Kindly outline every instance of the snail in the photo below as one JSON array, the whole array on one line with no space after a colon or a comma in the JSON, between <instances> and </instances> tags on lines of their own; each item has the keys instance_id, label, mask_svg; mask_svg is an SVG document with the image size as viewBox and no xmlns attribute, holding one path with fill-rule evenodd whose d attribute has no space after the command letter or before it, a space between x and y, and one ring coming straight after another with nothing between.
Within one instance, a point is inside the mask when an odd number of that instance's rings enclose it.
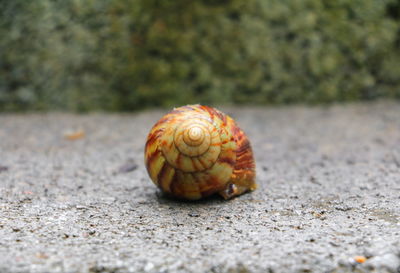
<instances>
[{"instance_id":1,"label":"snail","mask_svg":"<svg viewBox=\"0 0 400 273\"><path fill-rule=\"evenodd\" d=\"M159 120L153 127L148 135L145 150L145 164L151 180L164 192L170 195L181 199L196 200L218 193L226 200L249 191L255 190L257 186L255 182L255 163L251 146L247 137L231 117L214 108L200 105L188 105L174 109Z\"/></svg>"}]
</instances>

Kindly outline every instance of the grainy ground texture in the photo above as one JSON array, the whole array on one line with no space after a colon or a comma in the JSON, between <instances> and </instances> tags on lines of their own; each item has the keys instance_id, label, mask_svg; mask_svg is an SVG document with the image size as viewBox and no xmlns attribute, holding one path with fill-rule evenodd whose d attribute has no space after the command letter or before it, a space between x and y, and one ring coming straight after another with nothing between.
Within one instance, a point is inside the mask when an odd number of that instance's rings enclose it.
<instances>
[{"instance_id":1,"label":"grainy ground texture","mask_svg":"<svg viewBox=\"0 0 400 273\"><path fill-rule=\"evenodd\" d=\"M233 116L247 133L255 151L259 190L227 202L218 197L198 202L181 202L169 199L162 195L150 181L143 164L143 148L148 131L164 111L151 111L128 115L109 115L105 114L79 115L60 114L0 115L0 272L221 272L238 273L263 272L400 272L400 105L393 102L373 103L311 108L303 107L222 109ZM65 133L76 131L75 135Z\"/></svg>"}]
</instances>

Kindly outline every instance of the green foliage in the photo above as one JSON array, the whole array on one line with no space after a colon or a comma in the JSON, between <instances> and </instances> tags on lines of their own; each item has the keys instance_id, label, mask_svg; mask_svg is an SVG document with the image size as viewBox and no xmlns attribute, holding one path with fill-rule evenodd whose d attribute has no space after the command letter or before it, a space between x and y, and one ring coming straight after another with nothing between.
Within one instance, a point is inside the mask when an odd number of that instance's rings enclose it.
<instances>
[{"instance_id":1,"label":"green foliage","mask_svg":"<svg viewBox=\"0 0 400 273\"><path fill-rule=\"evenodd\" d=\"M107 106L112 96L105 87L106 82L102 78L102 71L98 66L100 62L97 56L101 49L99 31L106 27L101 17L102 6L94 3L97 1L85 1L77 0L73 1L51 0L36 1L14 0L12 1L0 2L0 9L2 13L0 24L0 84L0 109L9 110L32 109L36 110L55 109L64 109L81 110L102 108Z\"/></svg>"},{"instance_id":2,"label":"green foliage","mask_svg":"<svg viewBox=\"0 0 400 273\"><path fill-rule=\"evenodd\" d=\"M15 0L0 2L0 110L43 110L54 109L83 111L92 110L121 110L126 111L153 106L174 106L189 103L219 104L224 103L285 103L302 102L313 103L373 99L379 97L400 97L400 48L400 0L387 0L203 0L199 1L169 0L46 0L36 1Z\"/></svg>"}]
</instances>

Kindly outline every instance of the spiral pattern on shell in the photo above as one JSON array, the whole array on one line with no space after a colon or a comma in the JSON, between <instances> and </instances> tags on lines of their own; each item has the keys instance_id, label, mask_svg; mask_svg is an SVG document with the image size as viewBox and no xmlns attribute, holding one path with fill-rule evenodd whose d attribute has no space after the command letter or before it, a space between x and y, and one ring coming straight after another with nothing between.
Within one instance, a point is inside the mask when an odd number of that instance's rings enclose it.
<instances>
[{"instance_id":1,"label":"spiral pattern on shell","mask_svg":"<svg viewBox=\"0 0 400 273\"><path fill-rule=\"evenodd\" d=\"M147 139L145 150L145 161L148 172L153 182L166 193L181 198L195 200L218 192L226 199L231 197L256 188L255 179L255 165L250 144L245 134L236 124L232 118L213 108L199 105L190 105L174 109L158 121L153 127Z\"/></svg>"}]
</instances>

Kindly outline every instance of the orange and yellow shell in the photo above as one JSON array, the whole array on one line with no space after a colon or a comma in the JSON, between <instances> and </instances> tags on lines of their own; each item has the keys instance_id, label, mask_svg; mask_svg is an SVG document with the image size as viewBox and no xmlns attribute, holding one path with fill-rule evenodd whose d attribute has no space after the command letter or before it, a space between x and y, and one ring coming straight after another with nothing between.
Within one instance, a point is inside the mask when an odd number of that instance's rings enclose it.
<instances>
[{"instance_id":1,"label":"orange and yellow shell","mask_svg":"<svg viewBox=\"0 0 400 273\"><path fill-rule=\"evenodd\" d=\"M255 177L255 164L252 150L248 139L244 132L238 127L232 118L214 108L200 105L190 105L177 108L164 116L154 125L149 134L145 148L145 162L147 170L153 182L163 191L170 195L183 199L196 200L217 193L228 199L256 188Z\"/></svg>"}]
</instances>

